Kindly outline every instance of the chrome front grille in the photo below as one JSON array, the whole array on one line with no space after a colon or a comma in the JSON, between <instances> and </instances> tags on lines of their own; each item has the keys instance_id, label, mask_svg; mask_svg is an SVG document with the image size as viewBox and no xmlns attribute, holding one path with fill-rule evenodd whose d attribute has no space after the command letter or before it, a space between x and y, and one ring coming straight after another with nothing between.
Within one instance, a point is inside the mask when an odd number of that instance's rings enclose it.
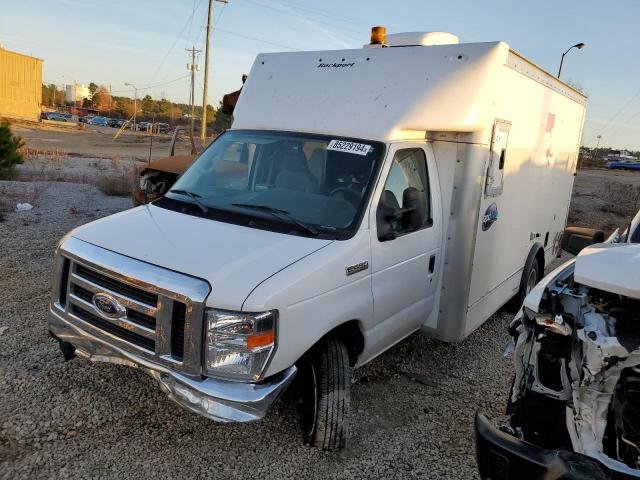
<instances>
[{"instance_id":1,"label":"chrome front grille","mask_svg":"<svg viewBox=\"0 0 640 480\"><path fill-rule=\"evenodd\" d=\"M93 278L95 283L82 274L91 270L84 266L74 262L71 267L67 300L72 306L71 313L86 321L130 342L135 346L155 352L156 322L157 304L152 307L141 304L130 298L115 292L115 290L125 290L116 288L110 289L104 286ZM126 314L120 318L104 318L93 304L93 296L98 293L108 293L118 300L118 302L126 307ZM109 286L113 287L116 281L110 279Z\"/></svg>"},{"instance_id":2,"label":"chrome front grille","mask_svg":"<svg viewBox=\"0 0 640 480\"><path fill-rule=\"evenodd\" d=\"M64 313L67 320L103 340L151 360L191 374L201 374L202 320L205 300L210 290L207 282L123 256L71 237L62 244L57 253L52 307ZM93 300L95 294L106 294L123 308L117 318L107 315L96 307Z\"/></svg>"}]
</instances>

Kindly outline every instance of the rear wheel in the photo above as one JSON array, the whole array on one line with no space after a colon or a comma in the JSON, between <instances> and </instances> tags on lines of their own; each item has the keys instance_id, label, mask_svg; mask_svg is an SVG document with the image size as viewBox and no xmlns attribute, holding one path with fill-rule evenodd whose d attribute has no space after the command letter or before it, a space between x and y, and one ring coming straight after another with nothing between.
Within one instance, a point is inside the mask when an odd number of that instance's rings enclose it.
<instances>
[{"instance_id":1,"label":"rear wheel","mask_svg":"<svg viewBox=\"0 0 640 480\"><path fill-rule=\"evenodd\" d=\"M509 311L516 312L521 308L525 298L532 289L533 289L540 279L540 268L537 259L534 257L525 264L518 291L514 296L507 304L506 307Z\"/></svg>"},{"instance_id":2,"label":"rear wheel","mask_svg":"<svg viewBox=\"0 0 640 480\"><path fill-rule=\"evenodd\" d=\"M348 432L348 420L350 408L350 372L348 352L346 346L341 341L334 339L329 339L322 342L304 363L301 369L302 393L301 424L305 441L318 448L325 450L337 450L346 447Z\"/></svg>"},{"instance_id":3,"label":"rear wheel","mask_svg":"<svg viewBox=\"0 0 640 480\"><path fill-rule=\"evenodd\" d=\"M538 282L539 275L538 268L538 262L534 261L529 272L526 283L524 293L523 300L535 286Z\"/></svg>"}]
</instances>

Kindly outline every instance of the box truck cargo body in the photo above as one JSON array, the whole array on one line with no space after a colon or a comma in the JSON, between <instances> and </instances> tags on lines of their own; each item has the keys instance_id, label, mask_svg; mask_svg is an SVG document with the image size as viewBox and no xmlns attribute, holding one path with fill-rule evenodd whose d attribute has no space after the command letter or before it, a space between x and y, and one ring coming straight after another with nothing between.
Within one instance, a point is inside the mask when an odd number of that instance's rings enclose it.
<instances>
[{"instance_id":1,"label":"box truck cargo body","mask_svg":"<svg viewBox=\"0 0 640 480\"><path fill-rule=\"evenodd\" d=\"M361 366L417 330L449 342L463 340L511 298L524 296L535 284L557 249L567 216L585 110L585 97L500 42L459 44L448 34L404 34L387 37L386 44L350 50L262 54L257 57L236 106L233 126L208 147L165 196L147 205L81 227L64 238L58 248L49 327L66 354L141 366L158 379L173 399L190 410L217 420L244 421L262 418L275 399L295 380L303 398L301 416L306 440L327 450L344 446L347 437L349 366Z\"/></svg>"},{"instance_id":2,"label":"box truck cargo body","mask_svg":"<svg viewBox=\"0 0 640 480\"><path fill-rule=\"evenodd\" d=\"M504 42L364 49L329 52L301 52L260 55L255 62L236 109L235 129L260 129L313 132L384 141L389 147L388 158L404 148L421 148L432 165L428 167L434 226L421 234L424 245L432 244L438 273L429 284L438 283L423 329L448 342L463 339L517 292L528 255L535 247L541 267L551 259L567 218L587 98L509 48ZM377 276L382 278L379 287L394 298L393 290L416 289L416 298L422 295L425 277L417 272L417 282L384 282L385 259L387 244L372 242L372 266L374 298ZM375 207L365 220L366 227L375 230ZM381 174L377 190L382 190L387 171ZM413 37L404 37L410 45Z\"/></svg>"}]
</instances>

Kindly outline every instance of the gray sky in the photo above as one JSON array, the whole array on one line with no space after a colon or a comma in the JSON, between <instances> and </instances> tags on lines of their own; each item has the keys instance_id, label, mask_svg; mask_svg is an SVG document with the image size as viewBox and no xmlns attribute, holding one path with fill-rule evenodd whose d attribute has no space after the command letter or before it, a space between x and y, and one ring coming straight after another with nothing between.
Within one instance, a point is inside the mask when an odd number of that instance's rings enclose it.
<instances>
[{"instance_id":1,"label":"gray sky","mask_svg":"<svg viewBox=\"0 0 640 480\"><path fill-rule=\"evenodd\" d=\"M583 89L589 97L583 144L594 147L598 133L603 136L601 145L640 150L640 43L637 32L640 19L640 0L540 0L528 1L486 0L482 1L380 0L341 1L333 0L230 0L227 5L215 1L210 98L216 104L223 94L239 88L241 75L248 72L257 52L357 48L368 41L370 25L385 25L389 33L404 31L448 31L459 36L461 42L501 40L551 72L556 73L562 51L575 43L586 42L586 49L571 51L564 60L563 77ZM44 82L61 85L75 82L111 85L114 95L134 95L123 83L130 82L155 98L165 97L174 101L188 102L187 47L203 48L207 0L0 0L0 43L6 48L42 58ZM202 98L202 68L196 83L196 99Z\"/></svg>"}]
</instances>

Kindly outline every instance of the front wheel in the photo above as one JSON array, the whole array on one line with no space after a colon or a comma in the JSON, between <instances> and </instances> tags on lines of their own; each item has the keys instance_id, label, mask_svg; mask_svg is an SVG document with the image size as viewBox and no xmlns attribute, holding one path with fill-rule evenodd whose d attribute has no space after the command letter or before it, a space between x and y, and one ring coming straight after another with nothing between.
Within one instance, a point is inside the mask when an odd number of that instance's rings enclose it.
<instances>
[{"instance_id":1,"label":"front wheel","mask_svg":"<svg viewBox=\"0 0 640 480\"><path fill-rule=\"evenodd\" d=\"M305 441L318 448L325 450L337 450L345 447L348 435L348 420L350 408L350 375L349 358L346 346L341 341L334 339L328 339L323 341L302 365L302 399L301 424Z\"/></svg>"}]
</instances>

